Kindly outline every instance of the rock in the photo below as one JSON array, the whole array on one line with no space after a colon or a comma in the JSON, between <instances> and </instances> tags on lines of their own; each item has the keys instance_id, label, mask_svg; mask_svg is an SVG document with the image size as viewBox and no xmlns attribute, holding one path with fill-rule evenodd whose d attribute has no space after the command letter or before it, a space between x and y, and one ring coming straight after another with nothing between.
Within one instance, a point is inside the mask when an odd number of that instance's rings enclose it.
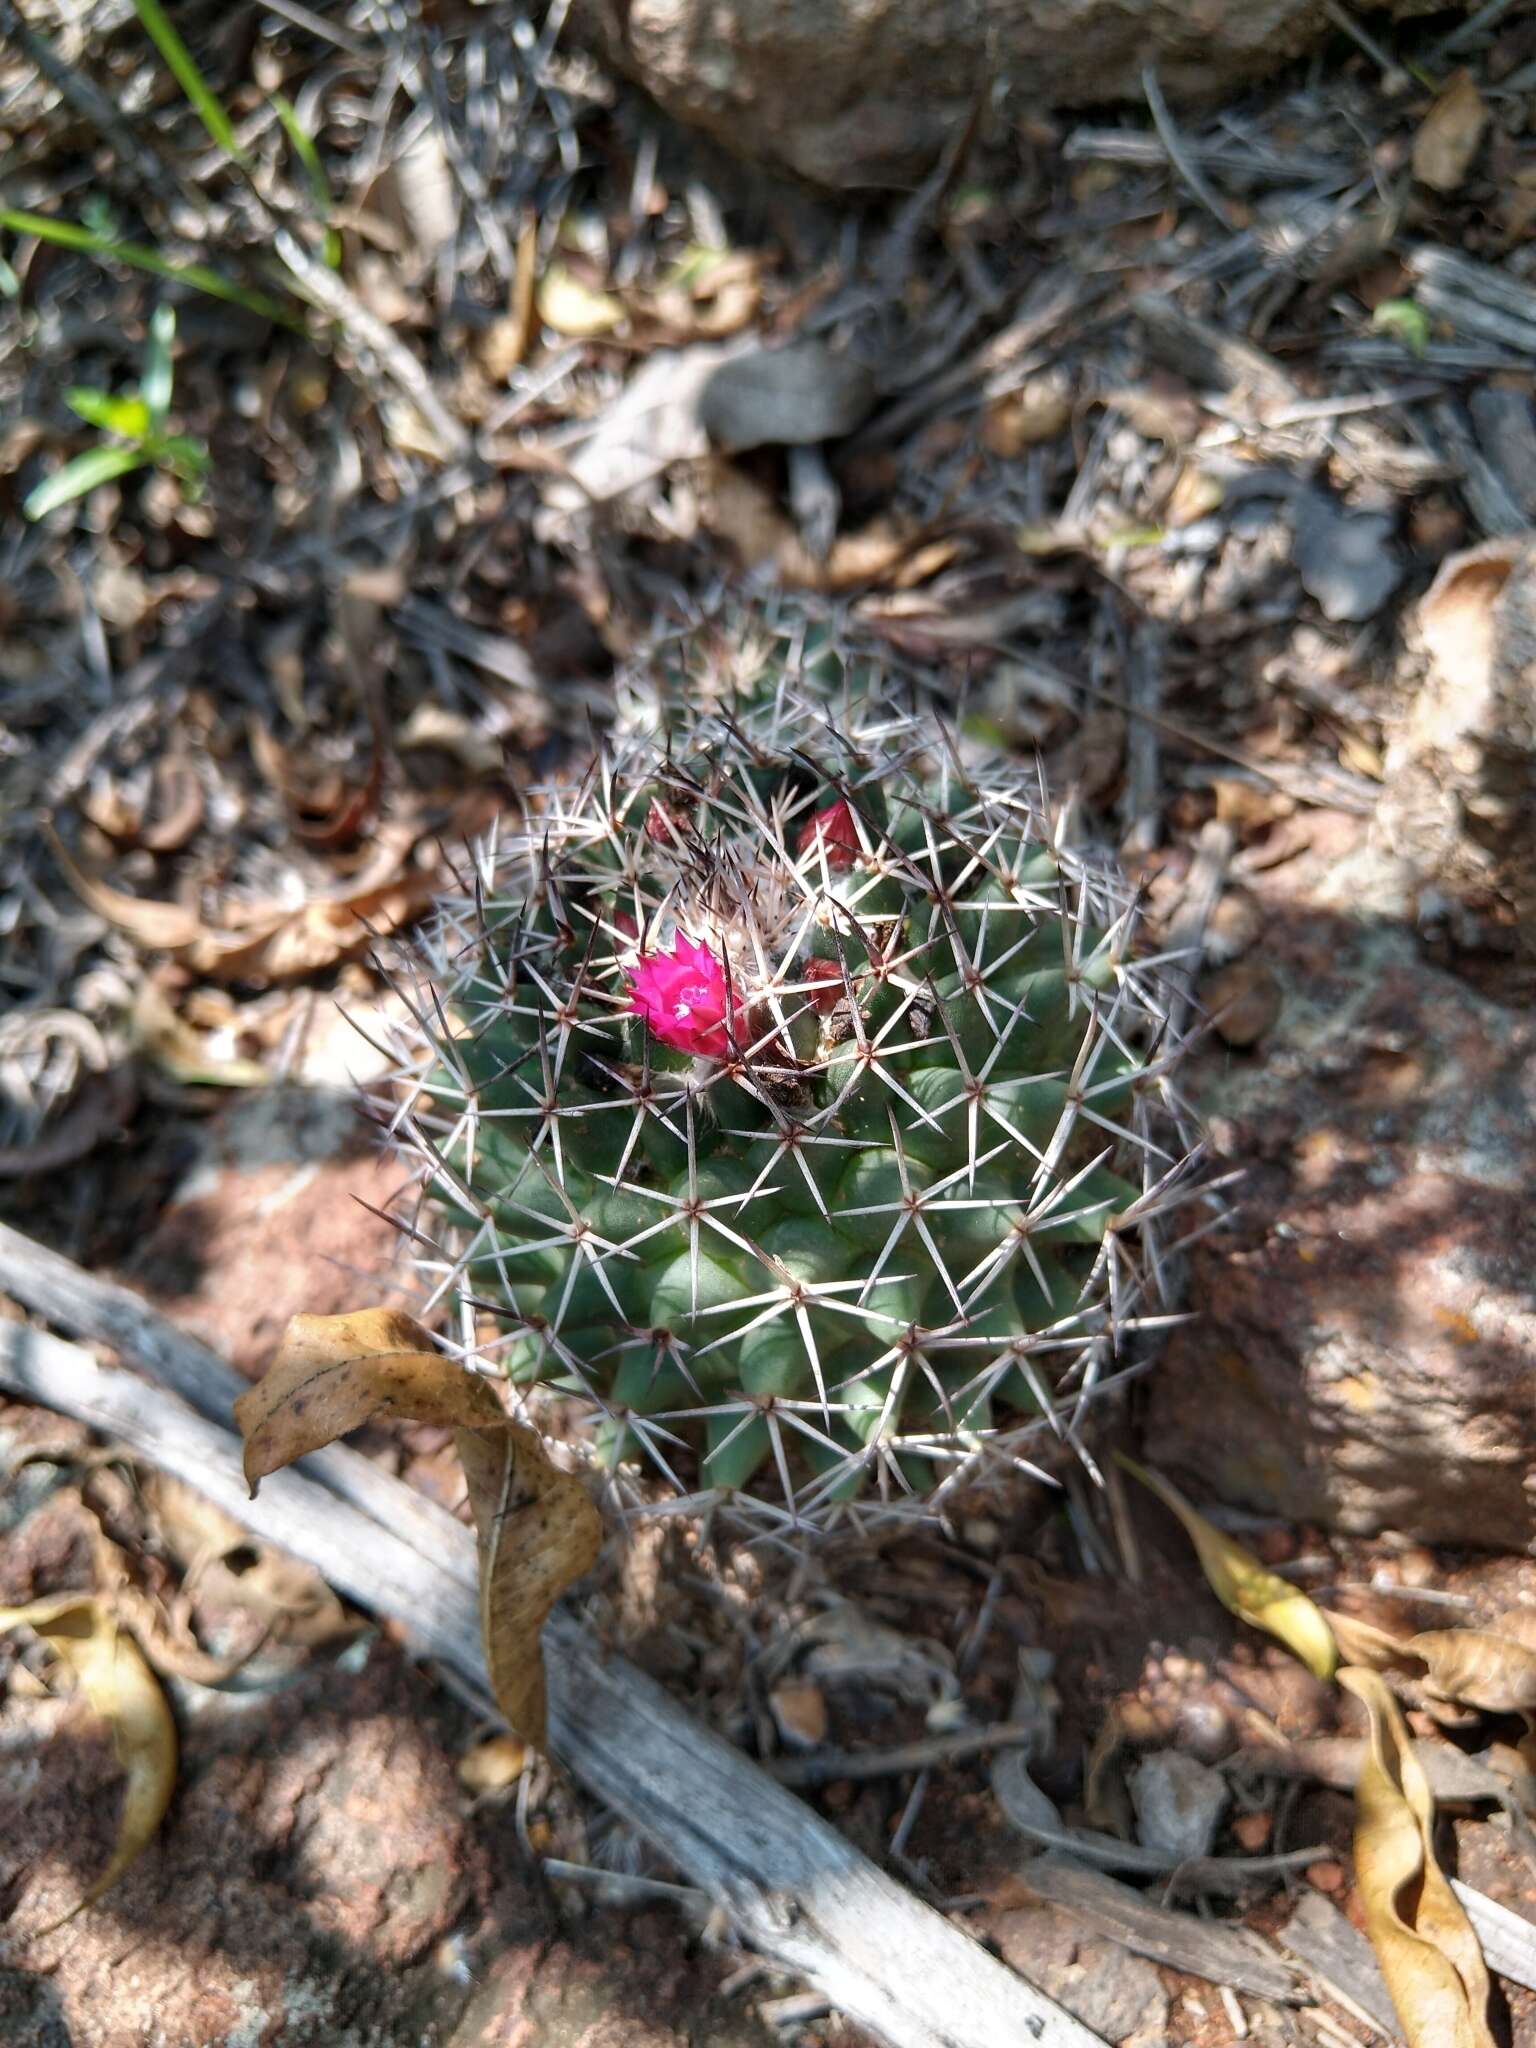
<instances>
[{"instance_id":1,"label":"rock","mask_svg":"<svg viewBox=\"0 0 1536 2048\"><path fill-rule=\"evenodd\" d=\"M713 443L728 452L742 452L766 445L805 446L847 435L863 421L875 400L873 377L862 365L812 338L778 348L757 350L726 361L707 378L699 403L699 416Z\"/></svg>"},{"instance_id":2,"label":"rock","mask_svg":"<svg viewBox=\"0 0 1536 2048\"><path fill-rule=\"evenodd\" d=\"M1176 1750L1162 1750L1147 1756L1131 1775L1130 1789L1137 1820L1137 1836L1144 1846L1161 1850L1180 1860L1209 1855L1230 1794L1222 1773Z\"/></svg>"},{"instance_id":3,"label":"rock","mask_svg":"<svg viewBox=\"0 0 1536 2048\"><path fill-rule=\"evenodd\" d=\"M775 164L832 190L907 185L924 173L1004 77L1017 80L1016 107L1044 108L1128 99L1143 106L1142 69L1152 60L1171 98L1214 92L1278 70L1331 30L1326 0L1107 0L786 0L577 0L571 26L677 119L706 131L731 152ZM1435 0L1395 0L1397 14L1430 12Z\"/></svg>"},{"instance_id":4,"label":"rock","mask_svg":"<svg viewBox=\"0 0 1536 2048\"><path fill-rule=\"evenodd\" d=\"M1446 558L1419 610L1419 624L1430 672L1388 732L1379 825L1386 843L1426 879L1433 879L1460 895L1500 897L1512 907L1528 947L1536 942L1536 588L1536 533L1494 540Z\"/></svg>"},{"instance_id":5,"label":"rock","mask_svg":"<svg viewBox=\"0 0 1536 2048\"><path fill-rule=\"evenodd\" d=\"M1518 1550L1530 1542L1536 1471L1536 1221L1528 1194L1536 1175L1536 1018L1493 1002L1423 958L1413 929L1399 920L1405 901L1401 873L1368 846L1346 853L1338 841L1319 850L1308 880L1301 859L1250 879L1269 916L1257 948L1282 987L1284 1004L1258 1059L1202 1054L1187 1083L1224 1160L1246 1172L1234 1228L1200 1243L1191 1260L1190 1323L1177 1331L1150 1385L1149 1462L1228 1502L1362 1534L1390 1527L1418 1540Z\"/></svg>"},{"instance_id":6,"label":"rock","mask_svg":"<svg viewBox=\"0 0 1536 2048\"><path fill-rule=\"evenodd\" d=\"M1065 1910L1043 1904L1006 1910L994 1916L990 1930L1005 1961L1116 2048L1150 2048L1165 2041L1171 2002L1154 1966L1111 1940L1087 1934Z\"/></svg>"},{"instance_id":7,"label":"rock","mask_svg":"<svg viewBox=\"0 0 1536 2048\"><path fill-rule=\"evenodd\" d=\"M1386 603L1403 578L1405 565L1392 547L1395 517L1383 512L1346 510L1320 489L1297 489L1292 498L1293 560L1304 587L1331 622L1351 622L1369 619Z\"/></svg>"}]
</instances>

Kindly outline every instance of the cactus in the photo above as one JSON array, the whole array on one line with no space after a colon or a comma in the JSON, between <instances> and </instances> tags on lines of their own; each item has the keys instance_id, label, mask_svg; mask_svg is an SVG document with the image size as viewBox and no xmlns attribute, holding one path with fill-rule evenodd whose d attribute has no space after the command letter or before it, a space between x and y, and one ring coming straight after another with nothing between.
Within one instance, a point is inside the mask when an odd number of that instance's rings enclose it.
<instances>
[{"instance_id":1,"label":"cactus","mask_svg":"<svg viewBox=\"0 0 1536 2048\"><path fill-rule=\"evenodd\" d=\"M680 714L664 737L621 735L578 785L546 790L521 831L484 857L476 888L444 908L428 954L430 1034L403 1122L433 1198L459 1231L439 1285L507 1319L499 1360L512 1382L577 1394L594 1411L593 1454L616 1472L644 1458L686 1499L733 1499L780 1523L825 1524L839 1512L933 1510L990 1463L1018 1466L1041 1435L1074 1436L1085 1403L1125 1362L1127 1337L1157 1319L1162 1271L1158 1224L1189 1183L1189 1154L1166 1087L1172 1060L1155 971L1132 958L1132 906L1115 878L1054 840L1036 779L1015 763L964 758L938 721L850 691L834 712L825 693L780 681L758 701Z\"/></svg>"}]
</instances>

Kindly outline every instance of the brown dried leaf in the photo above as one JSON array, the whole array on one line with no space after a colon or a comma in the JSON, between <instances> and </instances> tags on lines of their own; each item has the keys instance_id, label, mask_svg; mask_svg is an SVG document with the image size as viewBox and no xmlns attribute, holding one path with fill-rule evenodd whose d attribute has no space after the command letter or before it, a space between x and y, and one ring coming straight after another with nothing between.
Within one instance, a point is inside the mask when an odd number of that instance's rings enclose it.
<instances>
[{"instance_id":1,"label":"brown dried leaf","mask_svg":"<svg viewBox=\"0 0 1536 2048\"><path fill-rule=\"evenodd\" d=\"M482 1634L493 1691L515 1732L534 1746L543 1744L546 1706L540 1632L557 1598L593 1564L601 1544L601 1519L580 1480L555 1468L534 1432L509 1421L490 1383L431 1348L429 1336L415 1320L397 1310L369 1309L342 1316L293 1318L267 1377L235 1403L235 1416L246 1442L245 1469L253 1491L260 1478L382 1413L454 1427L477 1531L480 1565Z\"/></svg>"},{"instance_id":2,"label":"brown dried leaf","mask_svg":"<svg viewBox=\"0 0 1536 2048\"><path fill-rule=\"evenodd\" d=\"M1403 1641L1370 1623L1356 1617L1330 1610L1324 1611L1344 1663L1378 1671L1391 1669L1416 1670L1423 1660Z\"/></svg>"},{"instance_id":3,"label":"brown dried leaf","mask_svg":"<svg viewBox=\"0 0 1536 2048\"><path fill-rule=\"evenodd\" d=\"M235 1418L245 1441L244 1470L253 1494L260 1479L382 1414L447 1426L502 1426L506 1417L490 1384L435 1348L423 1327L403 1312L378 1308L332 1316L298 1315L290 1321L276 1358L263 1379L235 1402Z\"/></svg>"},{"instance_id":4,"label":"brown dried leaf","mask_svg":"<svg viewBox=\"0 0 1536 2048\"><path fill-rule=\"evenodd\" d=\"M1428 1688L1439 1696L1492 1714L1536 1712L1536 1650L1508 1636L1489 1631L1468 1629L1424 1632L1412 1637L1405 1648L1428 1665Z\"/></svg>"},{"instance_id":5,"label":"brown dried leaf","mask_svg":"<svg viewBox=\"0 0 1536 2048\"><path fill-rule=\"evenodd\" d=\"M1355 1862L1367 1929L1410 2048L1494 2048L1487 2018L1489 1979L1477 1938L1433 1851L1433 1797L1396 1703L1379 1674L1351 1667L1339 1673L1339 1681L1365 1704L1370 1720L1370 1736L1356 1791Z\"/></svg>"},{"instance_id":6,"label":"brown dried leaf","mask_svg":"<svg viewBox=\"0 0 1536 2048\"><path fill-rule=\"evenodd\" d=\"M1465 180L1480 147L1490 116L1471 73L1465 69L1458 71L1432 106L1415 137L1412 154L1413 177L1441 193L1455 192Z\"/></svg>"},{"instance_id":7,"label":"brown dried leaf","mask_svg":"<svg viewBox=\"0 0 1536 2048\"><path fill-rule=\"evenodd\" d=\"M87 905L146 950L166 951L197 973L232 981L298 979L363 953L378 934L396 930L429 905L439 886L431 870L399 867L400 847L386 845L382 855L343 890L297 906L245 905L230 909L231 930L207 927L197 913L177 904L131 896L82 871L50 828L45 828L54 854L71 886Z\"/></svg>"},{"instance_id":8,"label":"brown dried leaf","mask_svg":"<svg viewBox=\"0 0 1536 2048\"><path fill-rule=\"evenodd\" d=\"M562 1592L593 1566L602 1544L601 1517L579 1480L555 1467L534 1432L504 1421L498 1429L460 1429L456 1438L478 1536L482 1634L493 1692L514 1731L533 1746L543 1747L546 1725L545 1675L540 1644L541 1628Z\"/></svg>"},{"instance_id":9,"label":"brown dried leaf","mask_svg":"<svg viewBox=\"0 0 1536 2048\"><path fill-rule=\"evenodd\" d=\"M126 1776L116 1844L107 1865L70 1912L33 1935L49 1933L101 1898L131 1866L157 1831L174 1787L177 1759L176 1731L162 1690L134 1638L119 1626L109 1606L88 1595L71 1593L0 1611L0 1631L26 1624L40 1634L70 1664L91 1707L111 1725L116 1754Z\"/></svg>"}]
</instances>

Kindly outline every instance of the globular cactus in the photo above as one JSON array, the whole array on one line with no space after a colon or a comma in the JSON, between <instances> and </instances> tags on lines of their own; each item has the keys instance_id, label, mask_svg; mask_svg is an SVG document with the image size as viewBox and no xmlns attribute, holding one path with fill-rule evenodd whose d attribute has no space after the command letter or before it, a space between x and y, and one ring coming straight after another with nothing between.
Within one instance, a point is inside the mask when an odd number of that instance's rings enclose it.
<instances>
[{"instance_id":1,"label":"globular cactus","mask_svg":"<svg viewBox=\"0 0 1536 2048\"><path fill-rule=\"evenodd\" d=\"M1132 958L1130 901L1112 877L1055 842L1035 778L1003 758L970 761L935 719L847 693L841 706L781 681L754 703L682 715L662 737L621 737L579 785L543 791L523 830L484 859L478 887L445 909L429 954L432 1035L406 1117L433 1198L461 1233L442 1286L509 1319L500 1359L512 1381L578 1394L596 1413L592 1452L614 1468L641 1454L686 1498L733 1499L796 1525L827 1523L841 1506L907 1510L941 1504L989 1463L1018 1465L1037 1436L1066 1434L1159 1307L1158 1221L1187 1183L1188 1149L1167 1106L1168 1045L1155 972Z\"/></svg>"}]
</instances>

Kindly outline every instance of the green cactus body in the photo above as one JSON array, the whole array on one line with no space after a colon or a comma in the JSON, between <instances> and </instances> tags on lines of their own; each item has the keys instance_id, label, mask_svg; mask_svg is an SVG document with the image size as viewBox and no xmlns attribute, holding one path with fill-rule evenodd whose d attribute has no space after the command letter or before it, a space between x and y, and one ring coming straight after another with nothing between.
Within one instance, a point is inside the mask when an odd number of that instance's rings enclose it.
<instances>
[{"instance_id":1,"label":"green cactus body","mask_svg":"<svg viewBox=\"0 0 1536 2048\"><path fill-rule=\"evenodd\" d=\"M434 966L443 1020L416 1125L435 1196L464 1234L455 1272L464 1295L507 1313L507 1374L580 1394L596 1412L594 1453L612 1466L640 1455L687 1495L739 1494L796 1523L823 1521L842 1505L940 1503L989 1459L1016 1462L1033 1432L1064 1429L1153 1302L1147 1256L1164 1188L1181 1177L1182 1153L1154 1137L1163 1077L1155 985L1130 962L1128 909L1109 879L1053 845L1029 775L1002 760L961 768L938 727L868 704L838 721L780 699L736 716L698 715L665 743L626 741L577 788L549 793L538 816L487 865L484 891L445 910Z\"/></svg>"}]
</instances>

